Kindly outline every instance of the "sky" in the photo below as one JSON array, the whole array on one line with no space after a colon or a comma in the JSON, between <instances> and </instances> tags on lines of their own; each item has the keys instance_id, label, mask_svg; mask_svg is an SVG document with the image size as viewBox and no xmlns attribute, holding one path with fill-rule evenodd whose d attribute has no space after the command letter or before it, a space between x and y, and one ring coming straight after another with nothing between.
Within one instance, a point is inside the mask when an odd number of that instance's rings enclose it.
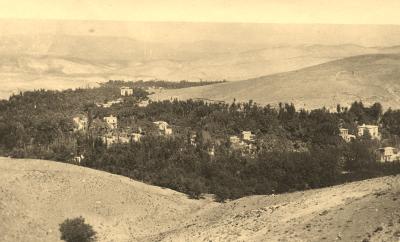
<instances>
[{"instance_id":1,"label":"sky","mask_svg":"<svg viewBox=\"0 0 400 242\"><path fill-rule=\"evenodd\" d=\"M318 23L341 24L400 24L400 16L397 12L400 8L400 1L396 0L278 0L140 0L47 0L0 0L0 18L29 19L55 19L94 20L141 21L173 21L198 22L281 23Z\"/></svg>"},{"instance_id":2,"label":"sky","mask_svg":"<svg viewBox=\"0 0 400 242\"><path fill-rule=\"evenodd\" d=\"M10 1L0 0L0 35L21 34L62 34L104 36L117 36L128 37L142 41L163 42L184 42L207 41L245 43L261 43L273 45L298 44L354 44L366 46L387 46L400 45L400 0L337 0L333 1L323 0L186 0L142 0L17 0Z\"/></svg>"}]
</instances>

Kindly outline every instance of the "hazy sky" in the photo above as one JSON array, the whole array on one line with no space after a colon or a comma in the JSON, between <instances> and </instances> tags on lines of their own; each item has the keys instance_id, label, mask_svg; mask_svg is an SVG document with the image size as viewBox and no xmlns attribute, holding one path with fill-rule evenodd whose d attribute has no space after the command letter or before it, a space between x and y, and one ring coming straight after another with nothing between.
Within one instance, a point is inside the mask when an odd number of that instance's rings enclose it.
<instances>
[{"instance_id":1,"label":"hazy sky","mask_svg":"<svg viewBox=\"0 0 400 242\"><path fill-rule=\"evenodd\" d=\"M15 34L62 34L124 36L146 41L174 42L179 41L193 42L201 40L263 43L272 44L357 44L367 46L383 46L400 45L400 0L330 0L203 0L185 1L173 0L146 0L141 1L133 0L18 0L12 1L0 0L0 18L13 20L0 21L0 35ZM211 24L216 22L235 22L235 24ZM251 24L253 23L292 23L290 24ZM325 23L346 25L320 25ZM159 23L155 21L166 21L170 23ZM31 21L31 19L41 19L41 21ZM98 20L96 21L81 21L83 20Z\"/></svg>"},{"instance_id":2,"label":"hazy sky","mask_svg":"<svg viewBox=\"0 0 400 242\"><path fill-rule=\"evenodd\" d=\"M155 42L195 42L200 41L229 42L242 44L251 43L260 43L268 45L288 45L311 44L337 45L342 44L355 44L365 46L387 46L400 45L400 25L341 25L319 24L267 24L241 23L196 23L174 22L142 22L120 21L89 21L55 20L0 20L0 36L4 35L25 34L29 35L42 34L55 34L105 36L112 36L129 37L140 41Z\"/></svg>"},{"instance_id":3,"label":"hazy sky","mask_svg":"<svg viewBox=\"0 0 400 242\"><path fill-rule=\"evenodd\" d=\"M400 0L139 0L37 0L0 0L0 18L75 19L110 20L153 21L236 22L290 23L335 23L346 24L350 23L363 24L400 24L400 17L399 13L400 5Z\"/></svg>"}]
</instances>

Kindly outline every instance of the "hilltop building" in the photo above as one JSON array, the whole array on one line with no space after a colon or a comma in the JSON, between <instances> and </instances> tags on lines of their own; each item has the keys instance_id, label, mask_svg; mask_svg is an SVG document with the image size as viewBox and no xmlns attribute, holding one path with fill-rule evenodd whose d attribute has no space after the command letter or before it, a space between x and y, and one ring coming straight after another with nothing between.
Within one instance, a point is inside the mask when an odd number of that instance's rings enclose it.
<instances>
[{"instance_id":1,"label":"hilltop building","mask_svg":"<svg viewBox=\"0 0 400 242\"><path fill-rule=\"evenodd\" d=\"M120 88L121 94L121 96L132 96L133 94L133 90L132 88L123 86L123 87Z\"/></svg>"},{"instance_id":2,"label":"hilltop building","mask_svg":"<svg viewBox=\"0 0 400 242\"><path fill-rule=\"evenodd\" d=\"M117 129L118 123L117 117L116 117L112 115L110 116L108 116L104 117L104 121L106 122L110 129Z\"/></svg>"},{"instance_id":3,"label":"hilltop building","mask_svg":"<svg viewBox=\"0 0 400 242\"><path fill-rule=\"evenodd\" d=\"M358 136L360 137L364 135L367 131L369 133L372 139L380 139L380 135L379 130L377 125L368 125L362 124L364 125L360 125L357 127L358 131Z\"/></svg>"},{"instance_id":4,"label":"hilltop building","mask_svg":"<svg viewBox=\"0 0 400 242\"><path fill-rule=\"evenodd\" d=\"M398 149L393 147L384 147L377 150L377 157L378 161L383 162L387 162L400 161L400 154L398 153Z\"/></svg>"},{"instance_id":5,"label":"hilltop building","mask_svg":"<svg viewBox=\"0 0 400 242\"><path fill-rule=\"evenodd\" d=\"M350 134L349 135L349 130L344 128L340 128L339 131L340 131L339 136L343 138L342 139L346 141L347 142L349 142L357 138L355 137L357 136Z\"/></svg>"}]
</instances>

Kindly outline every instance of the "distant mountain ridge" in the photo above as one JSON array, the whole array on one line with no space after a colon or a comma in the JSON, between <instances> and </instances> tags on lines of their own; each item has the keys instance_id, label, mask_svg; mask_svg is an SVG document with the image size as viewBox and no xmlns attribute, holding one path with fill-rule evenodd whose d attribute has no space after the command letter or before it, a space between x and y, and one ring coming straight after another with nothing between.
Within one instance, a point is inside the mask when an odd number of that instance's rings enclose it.
<instances>
[{"instance_id":1,"label":"distant mountain ridge","mask_svg":"<svg viewBox=\"0 0 400 242\"><path fill-rule=\"evenodd\" d=\"M138 80L145 80L158 79L170 81L190 80L194 81L205 80L222 80L235 81L254 78L267 75L295 70L351 56L368 54L387 53L400 53L400 48L378 47L369 48L351 44L339 45L278 45L256 44L208 41L178 42L174 43L146 42L127 37L94 36L86 35L5 35L0 37L0 76L3 88L0 92L0 98L7 98L11 93L35 88L58 89L82 86L79 82L92 85L111 79Z\"/></svg>"},{"instance_id":2,"label":"distant mountain ridge","mask_svg":"<svg viewBox=\"0 0 400 242\"><path fill-rule=\"evenodd\" d=\"M400 54L368 54L341 59L293 71L270 75L241 81L226 83L205 87L200 87L177 90L167 90L162 93L153 96L154 99L161 99L176 98L180 99L197 98L203 98L231 102L235 99L241 101L253 100L260 104L269 104L276 105L280 102L292 102L299 108L313 109L324 106L330 109L334 110L337 104L348 105L356 100L360 100L368 104L379 102L383 104L385 108L392 107L400 108Z\"/></svg>"}]
</instances>

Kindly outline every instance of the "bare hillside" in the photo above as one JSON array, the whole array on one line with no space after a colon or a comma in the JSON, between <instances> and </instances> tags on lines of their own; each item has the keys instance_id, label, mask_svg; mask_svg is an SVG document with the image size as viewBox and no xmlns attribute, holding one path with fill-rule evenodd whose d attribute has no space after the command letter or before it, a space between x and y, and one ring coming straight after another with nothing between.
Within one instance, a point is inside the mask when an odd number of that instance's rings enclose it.
<instances>
[{"instance_id":1,"label":"bare hillside","mask_svg":"<svg viewBox=\"0 0 400 242\"><path fill-rule=\"evenodd\" d=\"M354 55L382 53L399 53L398 48L384 48L366 47L355 45L286 45L254 44L208 41L178 42L171 43L153 42L146 42L127 37L59 35L6 35L0 37L0 75L2 87L0 91L0 98L6 98L12 93L36 88L57 89L83 87L111 79L128 80L144 80L159 79L172 81L189 80L195 81L204 80L225 80L234 81L241 80L299 69Z\"/></svg>"},{"instance_id":2,"label":"bare hillside","mask_svg":"<svg viewBox=\"0 0 400 242\"><path fill-rule=\"evenodd\" d=\"M82 215L98 231L98 241L285 241L361 241L365 239L372 241L399 241L400 235L400 176L374 179L327 188L279 195L261 196L252 196L221 204L205 200L190 200L183 194L134 181L127 178L85 168L61 163L39 160L0 158L0 236L0 241L58 241L59 235L58 226L64 219Z\"/></svg>"},{"instance_id":3,"label":"bare hillside","mask_svg":"<svg viewBox=\"0 0 400 242\"><path fill-rule=\"evenodd\" d=\"M59 241L58 225L65 219L82 215L94 228L98 233L99 241L142 241L141 237L145 237L180 227L180 222L205 205L207 201L188 200L184 194L134 181L127 178L76 166L55 162L39 160L17 160L6 158L0 158L0 241L21 241L27 242L32 241Z\"/></svg>"},{"instance_id":4,"label":"bare hillside","mask_svg":"<svg viewBox=\"0 0 400 242\"><path fill-rule=\"evenodd\" d=\"M297 107L309 109L318 108L324 106L331 109L335 109L337 103L347 105L356 100L361 100L368 104L375 102L380 102L386 107L400 107L400 55L396 54L373 54L350 57L294 71L260 77L258 78L209 86L175 90L169 90L153 95L153 99L165 99L176 98L180 99L197 98L203 98L231 102L235 99L239 101L244 101L253 100L260 104L270 104L275 105L281 102L293 102Z\"/></svg>"},{"instance_id":5,"label":"bare hillside","mask_svg":"<svg viewBox=\"0 0 400 242\"><path fill-rule=\"evenodd\" d=\"M168 234L157 237L160 241L291 241L361 241L369 239L365 241L400 241L400 212L398 208L400 204L400 176L369 180L322 189L271 196L250 196L215 207L204 210L202 215L186 222L186 227Z\"/></svg>"}]
</instances>

